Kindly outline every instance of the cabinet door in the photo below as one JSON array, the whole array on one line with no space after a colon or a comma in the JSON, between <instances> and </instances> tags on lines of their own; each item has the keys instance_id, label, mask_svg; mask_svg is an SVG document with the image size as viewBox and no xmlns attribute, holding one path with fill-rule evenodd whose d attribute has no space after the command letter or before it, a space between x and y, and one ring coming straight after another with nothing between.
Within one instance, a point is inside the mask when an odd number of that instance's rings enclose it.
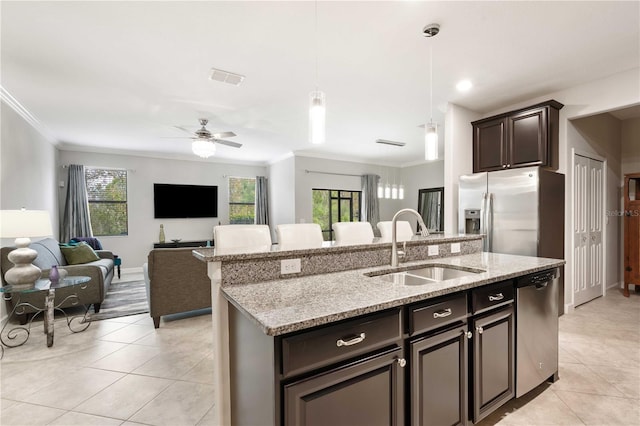
<instances>
[{"instance_id":1,"label":"cabinet door","mask_svg":"<svg viewBox=\"0 0 640 426\"><path fill-rule=\"evenodd\" d=\"M508 123L507 127L508 131L507 142L508 140L508 155L507 168L520 167L539 165L547 165L547 107L542 107L523 112L507 117Z\"/></svg>"},{"instance_id":2,"label":"cabinet door","mask_svg":"<svg viewBox=\"0 0 640 426\"><path fill-rule=\"evenodd\" d=\"M307 426L320 425L345 426L404 425L404 371L401 366L404 362L402 348L396 348L297 382L284 386L285 425Z\"/></svg>"},{"instance_id":3,"label":"cabinet door","mask_svg":"<svg viewBox=\"0 0 640 426\"><path fill-rule=\"evenodd\" d=\"M473 144L473 172L479 172L497 170L503 169L507 162L506 127L506 118L500 118L498 119L479 123L474 125Z\"/></svg>"},{"instance_id":4,"label":"cabinet door","mask_svg":"<svg viewBox=\"0 0 640 426\"><path fill-rule=\"evenodd\" d=\"M509 306L483 317L472 319L473 337L473 423L477 422L488 415L503 404L514 397L515 393L514 358L515 343L513 305Z\"/></svg>"},{"instance_id":5,"label":"cabinet door","mask_svg":"<svg viewBox=\"0 0 640 426\"><path fill-rule=\"evenodd\" d=\"M411 343L411 374L411 425L416 426L462 425L466 424L468 403L467 370L468 359L467 352L467 329L466 325L436 335L420 339Z\"/></svg>"}]
</instances>

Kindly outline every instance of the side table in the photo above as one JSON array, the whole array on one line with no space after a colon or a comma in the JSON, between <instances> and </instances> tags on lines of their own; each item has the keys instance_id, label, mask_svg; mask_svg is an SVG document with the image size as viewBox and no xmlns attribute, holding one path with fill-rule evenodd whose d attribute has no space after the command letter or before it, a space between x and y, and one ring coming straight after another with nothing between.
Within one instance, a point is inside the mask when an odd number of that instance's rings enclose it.
<instances>
[{"instance_id":1,"label":"side table","mask_svg":"<svg viewBox=\"0 0 640 426\"><path fill-rule=\"evenodd\" d=\"M3 300L10 300L16 298L13 309L6 319L0 331L0 342L6 347L17 347L22 345L29 339L32 322L39 314L43 313L44 325L44 331L47 336L47 346L52 347L54 339L54 315L55 311L61 312L65 317L69 330L75 333L85 331L90 326L90 318L88 314L89 306L85 306L84 314L70 317L59 307L70 299L73 305L77 304L79 300L77 294L71 294L55 305L55 289L70 287L77 287L78 292L87 288L86 284L92 279L87 276L69 276L53 284L47 279L38 279L33 288L15 288L11 285L0 287L0 291L3 295ZM27 306L36 310L25 326L17 326L10 329L5 333L7 327L12 316L24 314ZM44 301L42 309L27 302L20 302L20 294L32 292L44 292ZM75 322L81 324L76 326Z\"/></svg>"}]
</instances>

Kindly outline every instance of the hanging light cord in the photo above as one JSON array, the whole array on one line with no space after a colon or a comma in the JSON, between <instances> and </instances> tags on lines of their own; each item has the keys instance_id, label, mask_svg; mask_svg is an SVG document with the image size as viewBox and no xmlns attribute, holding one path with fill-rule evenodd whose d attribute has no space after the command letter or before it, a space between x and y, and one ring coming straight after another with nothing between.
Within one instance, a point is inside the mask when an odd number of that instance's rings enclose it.
<instances>
[{"instance_id":1,"label":"hanging light cord","mask_svg":"<svg viewBox=\"0 0 640 426\"><path fill-rule=\"evenodd\" d=\"M432 118L433 108L433 61L432 46L430 42L430 124L434 123L433 122Z\"/></svg>"},{"instance_id":2,"label":"hanging light cord","mask_svg":"<svg viewBox=\"0 0 640 426\"><path fill-rule=\"evenodd\" d=\"M317 4L317 0L315 2L315 60L316 82L316 93L318 90L318 86L319 88L318 82L319 78L317 77L319 76L318 69L318 47L319 43L318 40L318 23Z\"/></svg>"}]
</instances>

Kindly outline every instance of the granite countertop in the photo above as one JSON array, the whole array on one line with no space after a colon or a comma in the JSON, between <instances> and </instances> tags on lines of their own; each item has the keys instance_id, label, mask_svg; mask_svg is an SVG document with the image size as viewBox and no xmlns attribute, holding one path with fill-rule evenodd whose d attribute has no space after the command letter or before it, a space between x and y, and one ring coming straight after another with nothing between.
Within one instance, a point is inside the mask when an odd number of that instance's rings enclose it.
<instances>
[{"instance_id":1,"label":"granite countertop","mask_svg":"<svg viewBox=\"0 0 640 426\"><path fill-rule=\"evenodd\" d=\"M378 236L369 243L355 245L351 243L347 245L338 245L333 241L324 243L322 247L308 249L288 250L281 250L277 244L274 244L269 251L262 250L252 253L248 253L246 248L239 248L240 252L225 251L222 255L216 248L202 248L194 249L193 253L195 257L204 262L215 261L249 260L258 258L279 257L293 255L300 256L324 253L328 251L335 253L343 252L364 251L379 248L383 245L391 246L391 242L382 240ZM425 237L417 235L413 237L411 241L406 242L406 246L419 245L427 243L440 244L476 240L482 239L483 235L479 234L431 234Z\"/></svg>"},{"instance_id":2,"label":"granite countertop","mask_svg":"<svg viewBox=\"0 0 640 426\"><path fill-rule=\"evenodd\" d=\"M467 255L426 260L401 264L400 269L393 270L386 266L256 283L223 287L222 292L227 299L269 336L276 336L324 324L415 302L563 265L564 260L490 253L475 253ZM376 276L370 277L364 274L396 271L427 264L450 266L483 270L484 272L465 277L422 285L405 285L393 283Z\"/></svg>"}]
</instances>

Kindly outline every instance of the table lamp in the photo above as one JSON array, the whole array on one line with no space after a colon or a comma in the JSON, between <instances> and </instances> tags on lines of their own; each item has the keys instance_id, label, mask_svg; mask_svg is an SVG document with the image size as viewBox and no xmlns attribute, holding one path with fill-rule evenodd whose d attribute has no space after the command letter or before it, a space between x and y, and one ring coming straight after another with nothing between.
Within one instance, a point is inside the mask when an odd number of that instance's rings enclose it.
<instances>
[{"instance_id":1,"label":"table lamp","mask_svg":"<svg viewBox=\"0 0 640 426\"><path fill-rule=\"evenodd\" d=\"M17 248L9 253L8 258L15 266L6 272L4 278L7 283L18 289L32 288L41 275L41 269L31 263L37 258L38 252L28 247L31 242L30 237L44 237L53 235L50 217L48 211L21 209L23 210L0 210L0 238L15 238L15 244Z\"/></svg>"}]
</instances>

